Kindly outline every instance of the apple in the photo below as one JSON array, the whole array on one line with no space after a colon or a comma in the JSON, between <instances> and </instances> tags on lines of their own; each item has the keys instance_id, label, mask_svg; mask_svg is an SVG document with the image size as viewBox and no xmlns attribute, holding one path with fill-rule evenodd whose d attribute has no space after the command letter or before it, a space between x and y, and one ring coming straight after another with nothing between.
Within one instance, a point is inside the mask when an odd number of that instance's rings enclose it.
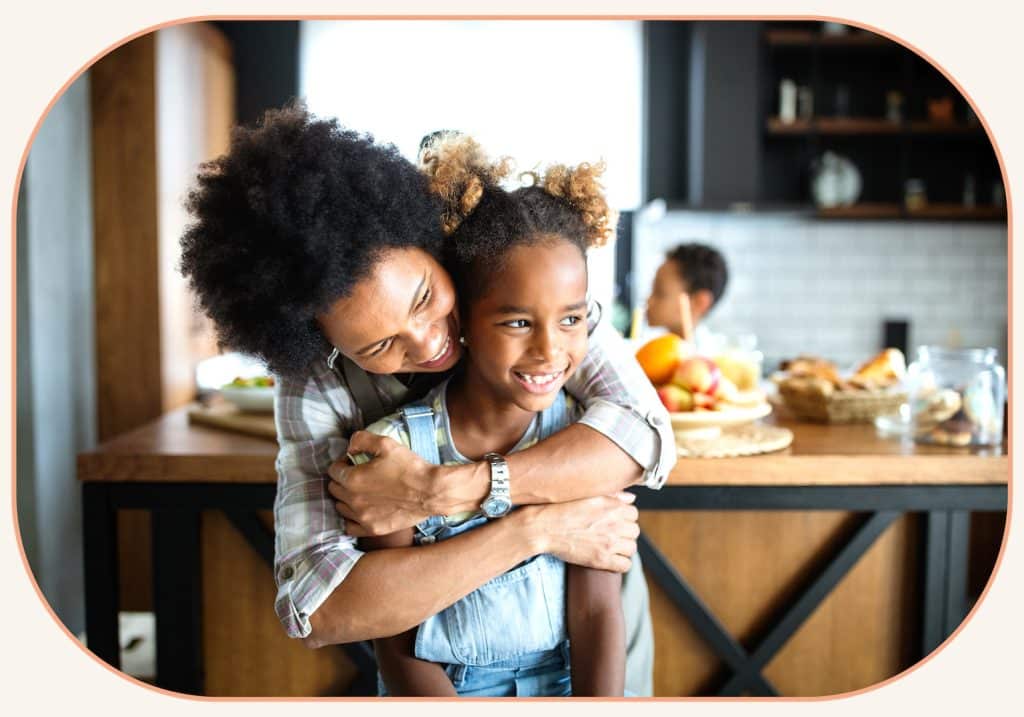
<instances>
[{"instance_id":1,"label":"apple","mask_svg":"<svg viewBox=\"0 0 1024 717\"><path fill-rule=\"evenodd\" d=\"M736 384L724 375L721 375L713 392L714 397L718 400L728 402L733 402L737 397L739 392Z\"/></svg>"},{"instance_id":2,"label":"apple","mask_svg":"<svg viewBox=\"0 0 1024 717\"><path fill-rule=\"evenodd\" d=\"M689 390L694 393L714 394L721 377L721 373L717 365L712 361L704 357L692 357L684 360L679 364L674 374L672 383L676 385Z\"/></svg>"},{"instance_id":3,"label":"apple","mask_svg":"<svg viewBox=\"0 0 1024 717\"><path fill-rule=\"evenodd\" d=\"M717 400L715 397L705 393L694 393L693 398L694 410L714 410Z\"/></svg>"},{"instance_id":4,"label":"apple","mask_svg":"<svg viewBox=\"0 0 1024 717\"><path fill-rule=\"evenodd\" d=\"M680 412L692 410L694 403L694 395L688 390L672 384L668 384L657 389L657 393L661 401L670 412Z\"/></svg>"}]
</instances>

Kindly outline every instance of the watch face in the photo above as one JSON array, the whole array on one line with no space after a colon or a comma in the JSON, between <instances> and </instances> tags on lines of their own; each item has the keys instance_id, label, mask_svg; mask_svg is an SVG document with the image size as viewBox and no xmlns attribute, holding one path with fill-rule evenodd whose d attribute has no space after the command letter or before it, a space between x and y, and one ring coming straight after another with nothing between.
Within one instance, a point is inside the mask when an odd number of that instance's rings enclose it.
<instances>
[{"instance_id":1,"label":"watch face","mask_svg":"<svg viewBox=\"0 0 1024 717\"><path fill-rule=\"evenodd\" d=\"M503 516L508 513L511 508L511 502L499 497L490 497L480 506L486 516L491 518Z\"/></svg>"}]
</instances>

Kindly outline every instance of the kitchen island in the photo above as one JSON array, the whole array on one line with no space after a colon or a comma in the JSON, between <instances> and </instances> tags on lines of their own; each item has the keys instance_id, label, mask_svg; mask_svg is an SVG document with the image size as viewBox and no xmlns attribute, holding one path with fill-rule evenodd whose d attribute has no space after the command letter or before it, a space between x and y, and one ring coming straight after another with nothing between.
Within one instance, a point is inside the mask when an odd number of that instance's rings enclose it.
<instances>
[{"instance_id":1,"label":"kitchen island","mask_svg":"<svg viewBox=\"0 0 1024 717\"><path fill-rule=\"evenodd\" d=\"M746 458L681 460L661 492L637 489L644 537L641 548L651 589L656 643L655 685L656 695L739 694L823 695L861 688L898 673L935 647L959 624L974 598L968 589L970 516L1006 511L1010 460L1002 449L947 449L878 438L872 426L823 426L771 418L794 432L793 446L779 453ZM372 657L363 644L313 652L285 637L273 613L272 536L268 514L275 490L274 442L191 425L181 409L79 456L78 473L83 484L87 630L90 649L110 664L118 665L117 510L140 509L153 512L154 608L157 618L157 685L182 692L217 695L359 694L372 688Z\"/></svg>"},{"instance_id":2,"label":"kitchen island","mask_svg":"<svg viewBox=\"0 0 1024 717\"><path fill-rule=\"evenodd\" d=\"M859 689L897 674L930 653L961 623L976 598L968 570L991 572L993 529L998 543L1005 517L1009 460L1002 447L954 449L880 437L872 425L829 425L798 422L781 411L766 421L793 430L794 442L784 451L752 457L680 460L662 492L638 491L644 539L640 547L649 581L660 588L652 591L652 609L657 627L656 692L668 694L824 695ZM990 531L978 541L979 527Z\"/></svg>"}]
</instances>

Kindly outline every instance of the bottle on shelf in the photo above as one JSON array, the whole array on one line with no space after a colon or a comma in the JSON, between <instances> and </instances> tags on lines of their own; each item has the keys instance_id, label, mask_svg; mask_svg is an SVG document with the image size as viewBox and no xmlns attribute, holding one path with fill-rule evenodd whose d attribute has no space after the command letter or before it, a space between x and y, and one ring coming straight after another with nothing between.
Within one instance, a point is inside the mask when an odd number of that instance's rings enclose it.
<instances>
[{"instance_id":1,"label":"bottle on shelf","mask_svg":"<svg viewBox=\"0 0 1024 717\"><path fill-rule=\"evenodd\" d=\"M801 120L810 121L813 117L813 91L811 87L807 86L799 86L797 94L797 114Z\"/></svg>"},{"instance_id":2,"label":"bottle on shelf","mask_svg":"<svg viewBox=\"0 0 1024 717\"><path fill-rule=\"evenodd\" d=\"M901 123L903 119L903 94L897 90L891 90L886 93L886 119L890 122L897 124Z\"/></svg>"},{"instance_id":3,"label":"bottle on shelf","mask_svg":"<svg viewBox=\"0 0 1024 717\"><path fill-rule=\"evenodd\" d=\"M797 84L791 79L785 78L780 81L780 91L779 120L785 124L791 124L795 121L797 112Z\"/></svg>"},{"instance_id":4,"label":"bottle on shelf","mask_svg":"<svg viewBox=\"0 0 1024 717\"><path fill-rule=\"evenodd\" d=\"M962 203L965 208L974 208L976 205L976 188L974 174L967 174L964 180Z\"/></svg>"}]
</instances>

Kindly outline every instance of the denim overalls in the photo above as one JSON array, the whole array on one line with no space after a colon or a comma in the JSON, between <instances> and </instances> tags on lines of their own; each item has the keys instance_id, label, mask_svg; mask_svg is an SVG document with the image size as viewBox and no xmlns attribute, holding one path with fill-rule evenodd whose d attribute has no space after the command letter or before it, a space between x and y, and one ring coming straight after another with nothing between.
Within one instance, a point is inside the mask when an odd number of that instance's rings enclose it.
<instances>
[{"instance_id":1,"label":"denim overalls","mask_svg":"<svg viewBox=\"0 0 1024 717\"><path fill-rule=\"evenodd\" d=\"M420 625L415 642L415 657L442 664L458 693L465 696L567 696L571 695L566 622L565 563L547 554L534 557L492 580ZM411 449L430 463L440 464L433 408L423 403L414 403L401 410L410 437ZM475 515L462 523L450 526L444 516L432 516L416 526L415 542L419 545L445 540L487 522L486 516ZM564 392L559 391L556 401L539 415L538 440L542 440L568 424ZM379 694L387 695L382 680L378 677Z\"/></svg>"}]
</instances>

